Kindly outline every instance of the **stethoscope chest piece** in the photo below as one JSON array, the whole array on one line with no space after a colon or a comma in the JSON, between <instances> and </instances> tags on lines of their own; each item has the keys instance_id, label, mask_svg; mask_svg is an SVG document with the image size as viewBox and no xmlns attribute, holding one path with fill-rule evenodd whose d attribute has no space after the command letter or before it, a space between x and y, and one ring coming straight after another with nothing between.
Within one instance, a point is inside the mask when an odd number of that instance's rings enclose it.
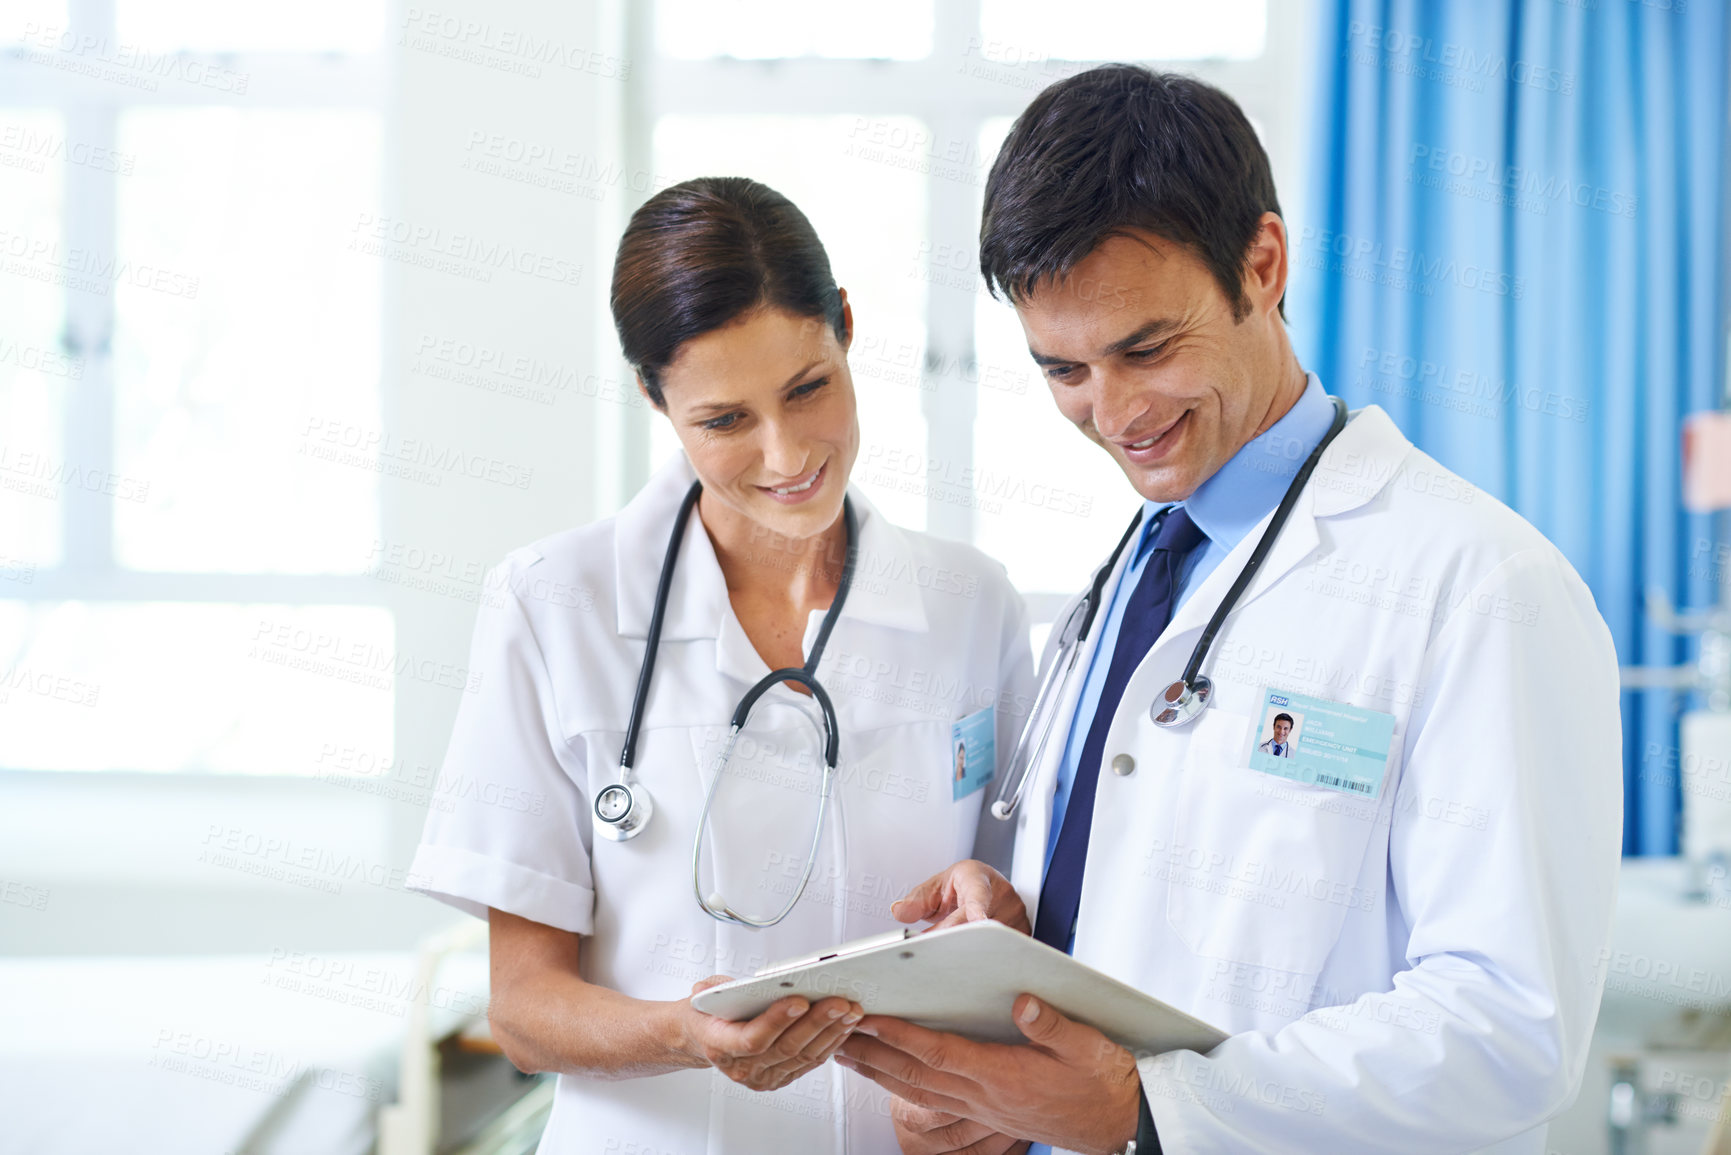
<instances>
[{"instance_id":1,"label":"stethoscope chest piece","mask_svg":"<svg viewBox=\"0 0 1731 1155\"><path fill-rule=\"evenodd\" d=\"M627 841L640 833L653 813L653 805L648 792L641 784L627 784L616 782L607 786L597 795L594 806L595 828L602 837L617 842Z\"/></svg>"},{"instance_id":2,"label":"stethoscope chest piece","mask_svg":"<svg viewBox=\"0 0 1731 1155\"><path fill-rule=\"evenodd\" d=\"M1150 713L1153 723L1163 727L1176 727L1184 725L1196 718L1209 703L1212 693L1212 683L1207 677L1197 675L1192 682L1181 679L1170 684L1151 705Z\"/></svg>"}]
</instances>

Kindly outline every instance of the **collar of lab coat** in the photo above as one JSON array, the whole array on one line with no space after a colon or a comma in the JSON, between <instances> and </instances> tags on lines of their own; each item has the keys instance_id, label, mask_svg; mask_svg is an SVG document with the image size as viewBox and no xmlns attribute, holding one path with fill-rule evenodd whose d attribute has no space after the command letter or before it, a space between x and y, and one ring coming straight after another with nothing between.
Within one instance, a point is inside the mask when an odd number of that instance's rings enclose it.
<instances>
[{"instance_id":1,"label":"collar of lab coat","mask_svg":"<svg viewBox=\"0 0 1731 1155\"><path fill-rule=\"evenodd\" d=\"M1308 558L1322 542L1318 521L1355 510L1370 502L1396 477L1413 447L1381 408L1372 404L1352 413L1348 423L1323 454L1282 531L1249 588L1243 594L1235 608L1247 605L1275 586L1290 570ZM1159 642L1163 643L1204 625L1244 566L1273 516L1272 510L1247 534L1178 610Z\"/></svg>"},{"instance_id":2,"label":"collar of lab coat","mask_svg":"<svg viewBox=\"0 0 1731 1155\"><path fill-rule=\"evenodd\" d=\"M682 451L655 473L643 490L622 509L615 521L615 582L618 632L625 637L646 638L661 568L676 512L696 475ZM909 542L904 532L884 518L854 486L849 491L859 524L860 549L853 584L840 616L840 623L854 622L921 633L929 628ZM698 516L687 520L660 635L663 642L715 638L724 652L734 652L740 667L763 666L732 613L719 561ZM806 634L807 645L821 614L814 614Z\"/></svg>"}]
</instances>

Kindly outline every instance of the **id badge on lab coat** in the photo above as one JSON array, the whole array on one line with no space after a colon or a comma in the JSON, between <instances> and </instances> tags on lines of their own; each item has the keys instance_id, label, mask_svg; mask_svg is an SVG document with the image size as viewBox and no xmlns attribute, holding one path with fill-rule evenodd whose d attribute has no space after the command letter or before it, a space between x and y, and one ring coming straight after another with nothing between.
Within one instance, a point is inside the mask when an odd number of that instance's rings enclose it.
<instances>
[{"instance_id":1,"label":"id badge on lab coat","mask_svg":"<svg viewBox=\"0 0 1731 1155\"><path fill-rule=\"evenodd\" d=\"M1260 722L1252 737L1248 764L1253 770L1371 800L1379 797L1388 760L1395 720L1391 714L1269 687L1264 689Z\"/></svg>"},{"instance_id":2,"label":"id badge on lab coat","mask_svg":"<svg viewBox=\"0 0 1731 1155\"><path fill-rule=\"evenodd\" d=\"M953 723L951 728L952 780L952 800L959 800L979 790L993 778L995 771L995 707L988 706Z\"/></svg>"}]
</instances>

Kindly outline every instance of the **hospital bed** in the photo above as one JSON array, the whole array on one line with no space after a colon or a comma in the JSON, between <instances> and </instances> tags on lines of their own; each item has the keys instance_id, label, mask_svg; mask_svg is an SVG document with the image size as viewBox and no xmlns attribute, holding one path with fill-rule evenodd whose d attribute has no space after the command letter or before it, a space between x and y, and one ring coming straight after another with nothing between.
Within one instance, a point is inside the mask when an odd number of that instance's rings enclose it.
<instances>
[{"instance_id":1,"label":"hospital bed","mask_svg":"<svg viewBox=\"0 0 1731 1155\"><path fill-rule=\"evenodd\" d=\"M521 1155L533 1149L551 1106L552 1081L522 1076L486 1036L487 971L484 924L471 922L407 952L322 954L286 950L216 957L0 958L0 1148L49 1155L115 1151L201 1155Z\"/></svg>"}]
</instances>

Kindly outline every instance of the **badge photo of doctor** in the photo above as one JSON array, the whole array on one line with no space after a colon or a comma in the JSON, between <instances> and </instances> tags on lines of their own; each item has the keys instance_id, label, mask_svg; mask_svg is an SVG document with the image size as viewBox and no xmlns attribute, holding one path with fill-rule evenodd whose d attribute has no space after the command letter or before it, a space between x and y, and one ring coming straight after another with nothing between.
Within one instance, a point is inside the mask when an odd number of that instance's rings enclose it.
<instances>
[{"instance_id":1,"label":"badge photo of doctor","mask_svg":"<svg viewBox=\"0 0 1731 1155\"><path fill-rule=\"evenodd\" d=\"M815 1001L785 998L751 1021L733 1024L693 1010L689 997L723 976L741 977L777 960L900 927L888 907L920 879L974 853L992 765L957 783L952 759L958 726L983 750L1010 748L1033 682L1027 615L1002 566L970 547L895 527L848 481L862 441L848 356L855 316L810 222L789 199L755 181L731 177L690 180L656 193L633 216L619 244L610 299L622 347L651 406L672 424L682 448L617 515L516 549L489 581L472 642L481 687L461 704L441 776L451 808L430 812L410 885L491 922L491 1029L513 1064L560 1077L541 1152L894 1152L887 1092L827 1061L863 1014L858 990Z\"/></svg>"},{"instance_id":2,"label":"badge photo of doctor","mask_svg":"<svg viewBox=\"0 0 1731 1155\"><path fill-rule=\"evenodd\" d=\"M1275 757L1292 757L1291 739L1295 721L1292 715L1283 711L1275 714L1270 725L1270 737L1259 744L1259 751Z\"/></svg>"},{"instance_id":3,"label":"badge photo of doctor","mask_svg":"<svg viewBox=\"0 0 1731 1155\"><path fill-rule=\"evenodd\" d=\"M1616 655L1590 593L1559 551L1529 524L1416 449L1378 406L1346 414L1297 360L1283 322L1290 253L1268 160L1251 124L1227 94L1192 78L1109 65L1053 83L1016 120L987 179L979 252L986 282L1011 301L1061 414L1115 459L1143 511L1095 583L1099 613L1053 633L1040 667L1055 699L1050 738L1022 781L1013 762L994 801L1017 831L1012 880L1042 942L1228 1033L1212 1051L1136 1055L1024 994L1012 1008L1030 1044L995 1047L868 1015L838 1057L895 1092L904 1152L1013 1150L1022 1139L1079 1152L1545 1152L1546 1123L1579 1087L1598 1009L1620 852L1622 799ZM965 861L913 891L897 912L910 920L935 914L933 895L963 892L990 918L996 871ZM1292 758L1271 758L1255 745L1270 705L1304 719ZM1438 818L1457 803L1488 816L1482 828Z\"/></svg>"}]
</instances>

